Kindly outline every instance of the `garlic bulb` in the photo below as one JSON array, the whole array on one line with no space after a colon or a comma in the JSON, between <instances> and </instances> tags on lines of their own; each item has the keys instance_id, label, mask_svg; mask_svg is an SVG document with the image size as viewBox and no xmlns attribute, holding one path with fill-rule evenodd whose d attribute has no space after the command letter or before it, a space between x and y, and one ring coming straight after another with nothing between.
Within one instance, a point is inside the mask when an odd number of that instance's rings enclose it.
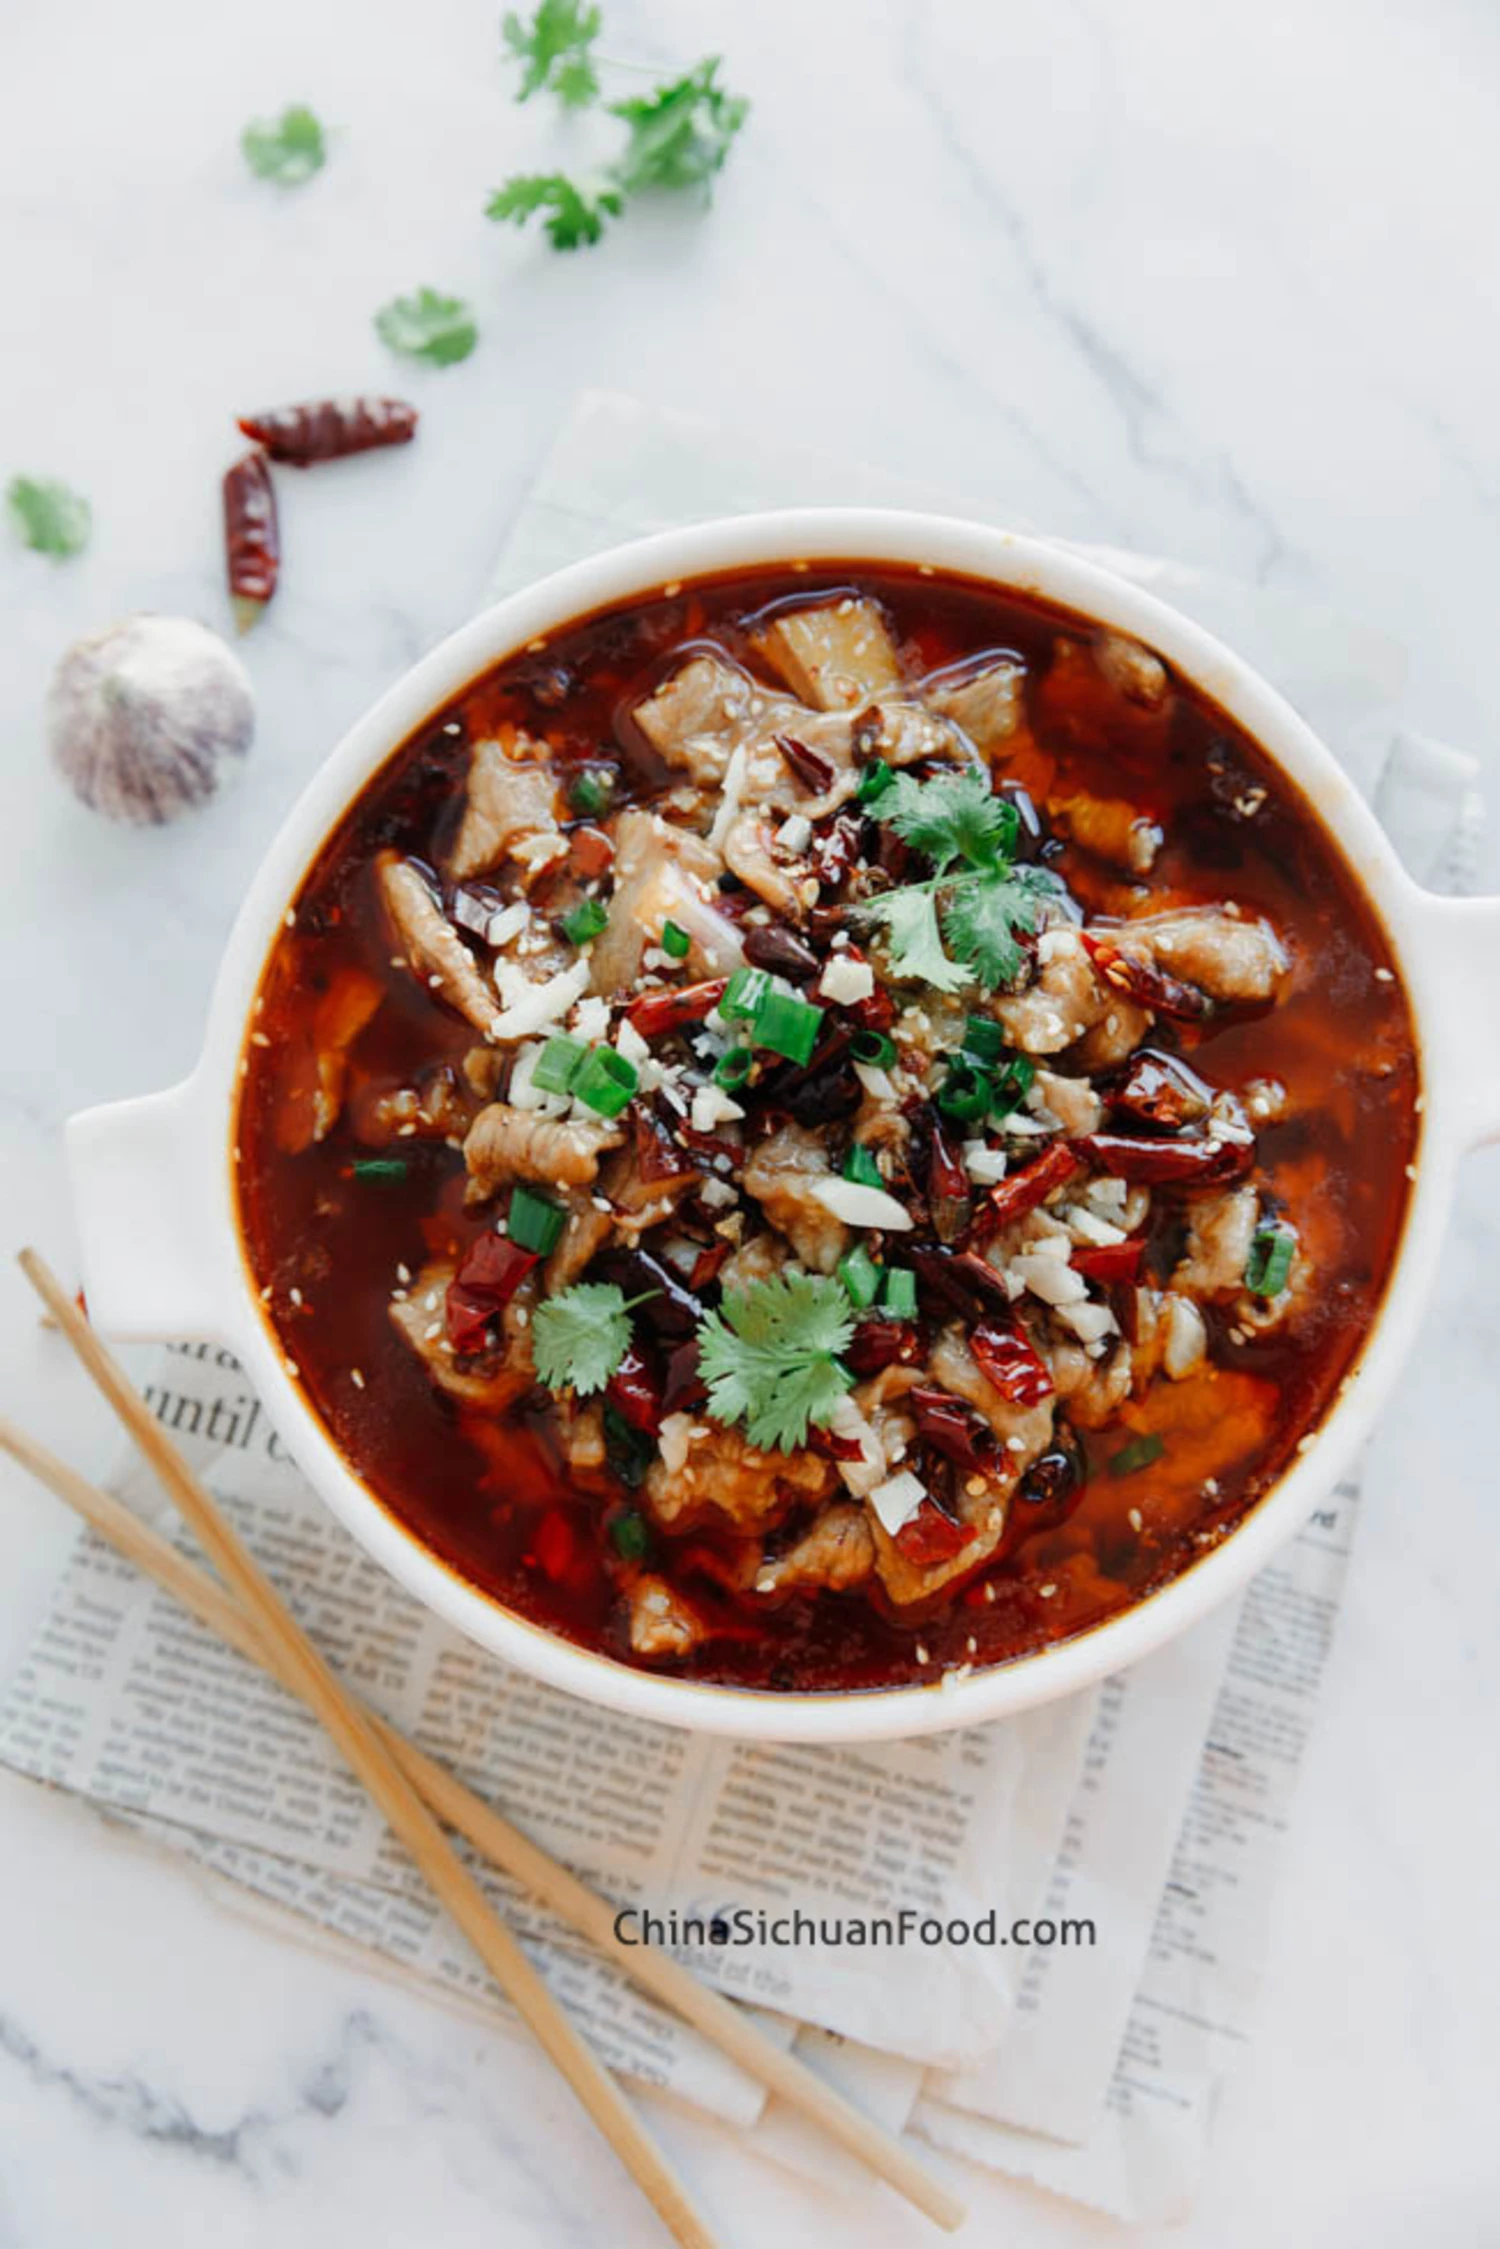
<instances>
[{"instance_id":1,"label":"garlic bulb","mask_svg":"<svg viewBox=\"0 0 1500 2249\"><path fill-rule=\"evenodd\" d=\"M209 801L244 758L253 735L254 709L251 685L242 665L213 631L190 619L140 612L76 643L61 657L48 697L48 733L52 759L82 801L111 818L138 825L161 824Z\"/></svg>"}]
</instances>

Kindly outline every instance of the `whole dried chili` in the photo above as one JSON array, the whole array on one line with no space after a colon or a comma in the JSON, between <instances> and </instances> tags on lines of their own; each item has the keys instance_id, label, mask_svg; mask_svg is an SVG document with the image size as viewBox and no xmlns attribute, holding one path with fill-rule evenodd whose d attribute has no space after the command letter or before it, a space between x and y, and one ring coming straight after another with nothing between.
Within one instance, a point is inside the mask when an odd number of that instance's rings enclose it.
<instances>
[{"instance_id":1,"label":"whole dried chili","mask_svg":"<svg viewBox=\"0 0 1500 2249\"><path fill-rule=\"evenodd\" d=\"M539 1260L537 1253L523 1249L507 1236L490 1233L481 1236L466 1254L446 1292L445 1313L448 1339L454 1352L461 1355L487 1348L491 1323L499 1316Z\"/></svg>"},{"instance_id":2,"label":"whole dried chili","mask_svg":"<svg viewBox=\"0 0 1500 2249\"><path fill-rule=\"evenodd\" d=\"M223 481L224 534L228 585L239 631L247 631L258 619L275 592L279 573L280 545L277 512L267 456L259 448L243 456L227 471Z\"/></svg>"},{"instance_id":3,"label":"whole dried chili","mask_svg":"<svg viewBox=\"0 0 1500 2249\"><path fill-rule=\"evenodd\" d=\"M1102 980L1119 993L1156 1012L1187 1021L1200 1021L1214 1013L1214 1003L1206 993L1150 963L1127 953L1109 939L1084 930L1081 940Z\"/></svg>"},{"instance_id":4,"label":"whole dried chili","mask_svg":"<svg viewBox=\"0 0 1500 2249\"><path fill-rule=\"evenodd\" d=\"M788 981L805 984L818 974L821 964L817 955L800 937L782 922L746 927L743 943L747 964L787 976Z\"/></svg>"},{"instance_id":5,"label":"whole dried chili","mask_svg":"<svg viewBox=\"0 0 1500 2249\"><path fill-rule=\"evenodd\" d=\"M956 1240L967 1224L972 1206L972 1182L957 1152L950 1142L934 1107L928 1104L924 1116L927 1151L927 1192L933 1227L941 1243L950 1244Z\"/></svg>"},{"instance_id":6,"label":"whole dried chili","mask_svg":"<svg viewBox=\"0 0 1500 2249\"><path fill-rule=\"evenodd\" d=\"M1012 1174L992 1188L975 1222L975 1235L983 1240L1037 1208L1079 1170L1081 1158L1072 1144L1057 1140L1021 1171ZM1087 1150L1088 1142L1080 1142L1078 1146Z\"/></svg>"},{"instance_id":7,"label":"whole dried chili","mask_svg":"<svg viewBox=\"0 0 1500 2249\"><path fill-rule=\"evenodd\" d=\"M986 1473L994 1464L1000 1445L993 1429L971 1405L940 1388L911 1389L906 1401L915 1416L920 1435L956 1467L971 1473Z\"/></svg>"},{"instance_id":8,"label":"whole dried chili","mask_svg":"<svg viewBox=\"0 0 1500 2249\"><path fill-rule=\"evenodd\" d=\"M864 823L858 816L845 812L820 826L815 832L809 848L812 864L820 884L825 890L833 891L838 889L859 856Z\"/></svg>"},{"instance_id":9,"label":"whole dried chili","mask_svg":"<svg viewBox=\"0 0 1500 2249\"><path fill-rule=\"evenodd\" d=\"M1109 1111L1149 1130L1176 1131L1205 1117L1211 1107L1211 1091L1195 1073L1177 1058L1143 1047L1132 1059L1122 1078L1109 1090L1105 1096Z\"/></svg>"},{"instance_id":10,"label":"whole dried chili","mask_svg":"<svg viewBox=\"0 0 1500 2249\"><path fill-rule=\"evenodd\" d=\"M991 1386L1008 1402L1026 1409L1036 1405L1052 1393L1054 1386L1050 1372L1027 1339L1017 1331L988 1323L973 1330L968 1341L973 1355Z\"/></svg>"},{"instance_id":11,"label":"whole dried chili","mask_svg":"<svg viewBox=\"0 0 1500 2249\"><path fill-rule=\"evenodd\" d=\"M842 1356L850 1371L860 1378L871 1376L894 1364L914 1364L921 1356L921 1341L915 1322L875 1317L860 1322Z\"/></svg>"},{"instance_id":12,"label":"whole dried chili","mask_svg":"<svg viewBox=\"0 0 1500 2249\"><path fill-rule=\"evenodd\" d=\"M418 424L418 409L402 401L380 397L353 397L306 402L239 418L238 427L276 462L302 466L411 441Z\"/></svg>"},{"instance_id":13,"label":"whole dried chili","mask_svg":"<svg viewBox=\"0 0 1500 2249\"><path fill-rule=\"evenodd\" d=\"M1255 1160L1254 1138L1216 1140L1212 1138L1168 1140L1138 1138L1122 1134L1099 1132L1082 1137L1075 1145L1082 1157L1104 1172L1133 1183L1152 1185L1212 1185L1236 1180L1250 1170Z\"/></svg>"},{"instance_id":14,"label":"whole dried chili","mask_svg":"<svg viewBox=\"0 0 1500 2249\"><path fill-rule=\"evenodd\" d=\"M730 980L726 975L685 987L647 992L633 1001L627 1012L627 1019L640 1036L650 1039L705 1019L713 1010Z\"/></svg>"},{"instance_id":15,"label":"whole dried chili","mask_svg":"<svg viewBox=\"0 0 1500 2249\"><path fill-rule=\"evenodd\" d=\"M794 736L777 733L773 738L776 747L792 772L806 789L822 794L832 786L836 771L830 761Z\"/></svg>"}]
</instances>

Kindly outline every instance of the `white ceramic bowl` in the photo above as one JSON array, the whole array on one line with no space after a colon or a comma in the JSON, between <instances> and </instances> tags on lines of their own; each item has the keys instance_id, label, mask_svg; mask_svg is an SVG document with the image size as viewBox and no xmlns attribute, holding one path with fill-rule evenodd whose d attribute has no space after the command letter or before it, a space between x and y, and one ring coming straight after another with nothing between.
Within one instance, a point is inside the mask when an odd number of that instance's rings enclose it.
<instances>
[{"instance_id":1,"label":"white ceramic bowl","mask_svg":"<svg viewBox=\"0 0 1500 2249\"><path fill-rule=\"evenodd\" d=\"M216 986L203 1054L190 1079L164 1093L80 1114L67 1128L90 1311L102 1332L122 1338L212 1337L238 1356L302 1469L357 1540L420 1600L496 1655L559 1688L645 1718L736 1736L846 1743L987 1721L1075 1690L1155 1649L1237 1589L1299 1528L1350 1465L1397 1377L1423 1312L1462 1152L1500 1127L1500 900L1442 901L1414 886L1352 783L1292 709L1232 653L1178 613L1098 567L1048 545L966 523L911 513L818 509L731 519L659 535L577 564L503 600L424 657L355 726L310 783L267 854L232 931ZM512 1613L459 1578L411 1534L358 1479L286 1372L251 1285L237 1233L230 1176L235 1079L257 983L287 906L330 830L392 751L481 672L581 615L706 573L794 562L923 564L1037 595L1147 642L1237 720L1314 804L1382 922L1407 984L1418 1029L1424 1098L1416 1186L1383 1305L1338 1400L1307 1450L1225 1541L1168 1585L1083 1637L945 1687L798 1696L718 1687L640 1671L583 1649Z\"/></svg>"}]
</instances>

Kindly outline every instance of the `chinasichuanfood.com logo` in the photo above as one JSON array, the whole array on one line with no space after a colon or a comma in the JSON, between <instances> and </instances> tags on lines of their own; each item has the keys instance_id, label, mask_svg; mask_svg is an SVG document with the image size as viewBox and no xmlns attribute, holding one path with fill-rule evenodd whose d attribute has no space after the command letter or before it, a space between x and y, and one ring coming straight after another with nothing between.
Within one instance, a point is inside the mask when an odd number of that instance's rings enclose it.
<instances>
[{"instance_id":1,"label":"chinasichuanfood.com logo","mask_svg":"<svg viewBox=\"0 0 1500 2249\"><path fill-rule=\"evenodd\" d=\"M845 1916L809 1914L800 1910L778 1913L738 1906L696 1913L656 1912L637 1907L624 1907L615 1915L614 1932L621 1945L718 1951L734 1947L792 1948L815 1945L838 1949L918 1945L1090 1949L1097 1942L1092 1918L1023 1917L1004 1923L993 1908L977 1916L926 1914L905 1907L884 1915Z\"/></svg>"}]
</instances>

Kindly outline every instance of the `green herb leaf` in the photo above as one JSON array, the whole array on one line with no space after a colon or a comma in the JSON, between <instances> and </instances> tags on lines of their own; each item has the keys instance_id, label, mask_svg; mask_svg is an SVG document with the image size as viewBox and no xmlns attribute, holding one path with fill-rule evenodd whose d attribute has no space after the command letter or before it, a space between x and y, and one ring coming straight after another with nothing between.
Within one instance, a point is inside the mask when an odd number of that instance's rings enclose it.
<instances>
[{"instance_id":1,"label":"green herb leaf","mask_svg":"<svg viewBox=\"0 0 1500 2249\"><path fill-rule=\"evenodd\" d=\"M358 1179L392 1183L405 1179L409 1168L406 1159L398 1157L365 1157L355 1159L351 1167L352 1175Z\"/></svg>"},{"instance_id":2,"label":"green herb leaf","mask_svg":"<svg viewBox=\"0 0 1500 2249\"><path fill-rule=\"evenodd\" d=\"M409 296L395 298L375 315L374 324L378 335L390 350L407 357L422 358L437 366L447 366L467 358L477 343L478 330L471 308L462 300L424 287Z\"/></svg>"},{"instance_id":3,"label":"green herb leaf","mask_svg":"<svg viewBox=\"0 0 1500 2249\"><path fill-rule=\"evenodd\" d=\"M610 104L611 112L629 125L630 139L623 157L612 168L612 177L626 196L645 188L679 189L706 184L722 168L732 143L748 115L748 100L730 95L716 82L720 58L708 57L680 79L657 87L647 96Z\"/></svg>"},{"instance_id":4,"label":"green herb leaf","mask_svg":"<svg viewBox=\"0 0 1500 2249\"><path fill-rule=\"evenodd\" d=\"M253 174L287 187L302 186L322 168L326 160L325 131L316 115L304 105L293 105L284 110L278 120L255 120L245 127L241 136L242 153Z\"/></svg>"},{"instance_id":5,"label":"green herb leaf","mask_svg":"<svg viewBox=\"0 0 1500 2249\"><path fill-rule=\"evenodd\" d=\"M875 817L893 828L912 848L929 858L940 874L960 860L972 867L987 868L1012 858L1019 822L1014 804L992 791L985 775L969 772L941 775L921 782L905 772L875 801Z\"/></svg>"},{"instance_id":6,"label":"green herb leaf","mask_svg":"<svg viewBox=\"0 0 1500 2249\"><path fill-rule=\"evenodd\" d=\"M1284 1291L1289 1279L1297 1244L1294 1230L1279 1220L1260 1223L1253 1235L1244 1272L1245 1286L1250 1293L1265 1300L1273 1299Z\"/></svg>"},{"instance_id":7,"label":"green herb leaf","mask_svg":"<svg viewBox=\"0 0 1500 2249\"><path fill-rule=\"evenodd\" d=\"M571 250L598 242L608 219L620 215L624 198L606 177L580 183L559 174L516 175L494 194L485 209L488 217L521 225L540 213L549 213L544 222L547 235L556 249Z\"/></svg>"},{"instance_id":8,"label":"green herb leaf","mask_svg":"<svg viewBox=\"0 0 1500 2249\"><path fill-rule=\"evenodd\" d=\"M700 1335L699 1368L709 1390L708 1411L724 1424L744 1420L749 1441L758 1448L791 1451L804 1443L809 1426L826 1427L842 1395L852 1387L852 1377L835 1355L846 1347L853 1334L853 1308L843 1286L833 1277L787 1272L726 1295L722 1310L708 1313Z\"/></svg>"},{"instance_id":9,"label":"green herb leaf","mask_svg":"<svg viewBox=\"0 0 1500 2249\"><path fill-rule=\"evenodd\" d=\"M1027 866L995 870L956 881L944 895L939 918L948 949L957 959L971 965L980 983L990 988L1010 985L1022 968L1023 954L1014 932L1036 930L1042 901L1059 893L1061 882L1047 869Z\"/></svg>"},{"instance_id":10,"label":"green herb leaf","mask_svg":"<svg viewBox=\"0 0 1500 2249\"><path fill-rule=\"evenodd\" d=\"M91 509L87 500L60 482L37 480L17 475L7 488L7 504L12 524L25 545L35 551L61 557L75 556L87 546L91 533Z\"/></svg>"},{"instance_id":11,"label":"green herb leaf","mask_svg":"<svg viewBox=\"0 0 1500 2249\"><path fill-rule=\"evenodd\" d=\"M580 5L578 0L541 0L528 24L513 10L503 20L502 33L510 52L526 65L516 99L524 103L540 90L550 90L567 107L583 107L596 98L600 87L589 50L600 32L601 18L599 7Z\"/></svg>"},{"instance_id":12,"label":"green herb leaf","mask_svg":"<svg viewBox=\"0 0 1500 2249\"><path fill-rule=\"evenodd\" d=\"M937 913L936 882L896 888L864 902L855 909L861 916L877 924L884 933L894 975L904 979L924 981L940 992L956 992L972 980L968 970L952 961L944 951Z\"/></svg>"},{"instance_id":13,"label":"green herb leaf","mask_svg":"<svg viewBox=\"0 0 1500 2249\"><path fill-rule=\"evenodd\" d=\"M582 1282L541 1303L532 1315L531 1332L536 1369L542 1381L556 1392L570 1387L581 1397L604 1389L631 1346L630 1306L618 1285Z\"/></svg>"}]
</instances>

